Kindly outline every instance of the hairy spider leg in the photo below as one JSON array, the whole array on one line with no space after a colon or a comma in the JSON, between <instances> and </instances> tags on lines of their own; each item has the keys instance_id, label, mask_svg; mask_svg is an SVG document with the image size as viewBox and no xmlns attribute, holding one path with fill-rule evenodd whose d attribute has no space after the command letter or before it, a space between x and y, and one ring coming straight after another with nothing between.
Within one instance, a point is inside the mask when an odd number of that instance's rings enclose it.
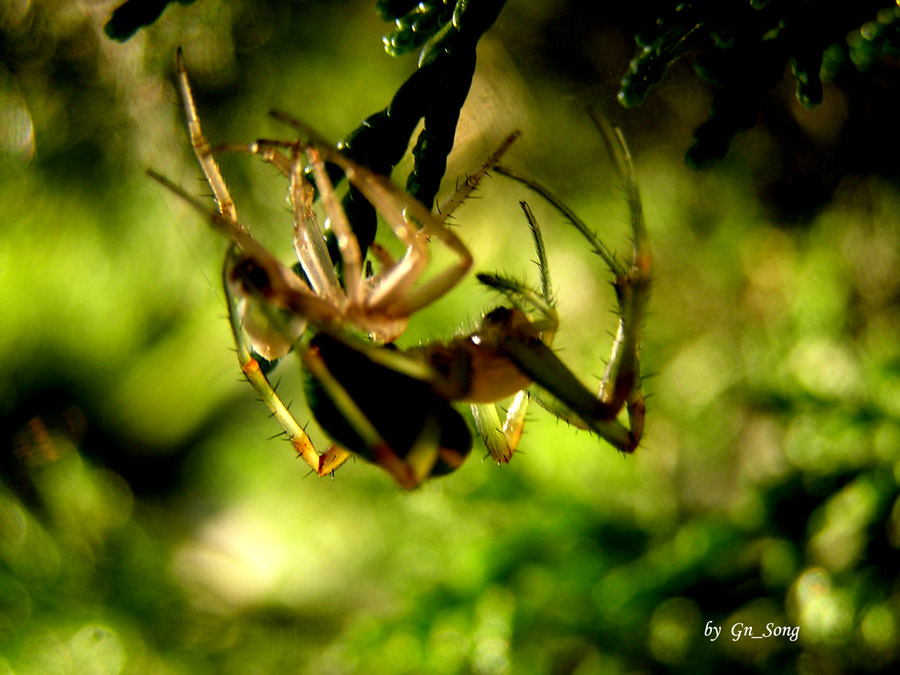
<instances>
[{"instance_id":1,"label":"hairy spider leg","mask_svg":"<svg viewBox=\"0 0 900 675\"><path fill-rule=\"evenodd\" d=\"M338 321L340 317L339 310L310 290L292 270L281 262L250 235L243 226L220 213L210 210L197 199L164 176L152 170L147 170L148 175L189 204L209 222L212 228L227 238L240 254L236 264L248 267L238 276L254 276L252 283L269 302L285 312L324 325Z\"/></svg>"},{"instance_id":2,"label":"hairy spider leg","mask_svg":"<svg viewBox=\"0 0 900 675\"><path fill-rule=\"evenodd\" d=\"M540 322L532 322L545 344L550 345L558 325L558 318L553 297L548 261L541 231L528 204L523 200L520 204L530 228L537 258L536 262L540 276L540 295L515 280L498 275L482 274L477 277L481 282L503 293L518 310L530 317L535 312L541 316ZM502 422L495 403L474 403L470 406L476 428L493 460L499 464L509 462L521 439L530 398L527 390L520 390L514 397ZM529 306L534 311L529 313Z\"/></svg>"},{"instance_id":3,"label":"hairy spider leg","mask_svg":"<svg viewBox=\"0 0 900 675\"><path fill-rule=\"evenodd\" d=\"M346 323L369 333L378 342L391 342L404 332L410 313L396 313L379 300L386 294L404 295L422 274L428 262L427 237L422 230L407 220L401 209L382 199L380 204L375 204L402 243L407 246L407 252L400 261L391 261L392 265L375 278L361 279L361 265L352 263L350 271L345 267L345 283L357 302L342 303L342 315ZM330 151L325 144L321 146L309 146L314 175L321 182L320 193L337 211L331 221L335 227L341 253L351 259L360 260L358 244L351 250L339 242L356 241L325 171L321 155ZM260 147L296 148L301 141L282 141L261 139L255 144ZM376 182L372 191L362 193L367 197L392 182ZM364 174L372 174L368 169L357 165L355 169ZM390 258L385 253L382 260Z\"/></svg>"},{"instance_id":4,"label":"hairy spider leg","mask_svg":"<svg viewBox=\"0 0 900 675\"><path fill-rule=\"evenodd\" d=\"M207 218L211 225L233 243L224 260L223 275L230 325L234 337L241 370L280 423L299 455L318 475L328 475L343 463L349 455L344 450L332 448L320 457L308 436L289 411L266 377L253 354L238 306L239 302L232 291L232 271L239 261L238 250L258 267L267 279L272 295L280 299L284 309L291 314L329 322L337 317L334 308L306 288L293 273L256 242L239 223L234 203L210 146L204 136L189 82L181 48L176 52L176 79L184 107L191 143L206 180L213 192L220 213L210 212L197 200L159 174L148 170L149 175L185 200ZM281 153L262 151L263 156L288 176L291 164ZM294 330L302 331L302 327L295 326Z\"/></svg>"},{"instance_id":5,"label":"hairy spider leg","mask_svg":"<svg viewBox=\"0 0 900 675\"><path fill-rule=\"evenodd\" d=\"M492 155L474 172L468 175L457 186L453 194L437 207L435 217L444 225L455 212L472 194L478 187L483 179L502 157L512 144L516 140L521 136L521 132L517 130L509 135ZM389 252L377 242L373 242L370 246L370 252L378 261L381 269L387 270L393 267L396 263ZM369 278L370 284L374 286L380 282L381 274L375 274Z\"/></svg>"},{"instance_id":6,"label":"hairy spider leg","mask_svg":"<svg viewBox=\"0 0 900 675\"><path fill-rule=\"evenodd\" d=\"M289 182L289 192L294 228L294 248L304 274L313 290L336 305L342 304L344 296L343 290L340 285L313 207L316 191L303 174L303 166L300 160L301 146L294 142L287 142L262 140L246 144L228 143L215 146L210 149L213 154L226 152L254 154L276 167ZM291 150L291 159L280 152L279 148Z\"/></svg>"},{"instance_id":7,"label":"hairy spider leg","mask_svg":"<svg viewBox=\"0 0 900 675\"><path fill-rule=\"evenodd\" d=\"M237 224L237 216L234 203L217 163L212 153L210 145L204 137L188 79L182 50L179 46L176 52L176 67L177 83L185 109L188 128L192 146L208 183L212 190L220 212L224 216Z\"/></svg>"},{"instance_id":8,"label":"hairy spider leg","mask_svg":"<svg viewBox=\"0 0 900 675\"><path fill-rule=\"evenodd\" d=\"M510 335L504 346L513 361L536 382L529 390L536 402L556 416L578 427L592 430L623 452L632 453L642 438L645 410L640 371L640 344L639 335L650 287L652 263L647 235L631 156L623 136L596 113L591 114L615 163L617 172L623 184L630 207L633 244L631 265L625 266L618 262L592 230L545 187L504 167L496 167L497 172L519 181L545 198L587 239L593 251L600 256L613 274L618 307L619 321L611 355L596 399L554 354L517 335ZM615 418L623 406L627 409L629 425L626 429Z\"/></svg>"},{"instance_id":9,"label":"hairy spider leg","mask_svg":"<svg viewBox=\"0 0 900 675\"><path fill-rule=\"evenodd\" d=\"M274 148L281 146L293 150L289 171L285 174L290 178L290 192L295 224L295 248L303 268L316 292L332 299L337 303L343 303L344 293L337 279L332 261L325 245L325 239L312 206L317 192L304 176L304 168L300 160L301 149L305 153L317 185L328 223L335 234L345 273L346 296L351 306L360 306L362 302L362 257L357 240L325 169L319 150L312 144L303 145L297 142L285 143L278 141L261 140L247 146L236 146L240 150L259 154L269 162L283 156Z\"/></svg>"},{"instance_id":10,"label":"hairy spider leg","mask_svg":"<svg viewBox=\"0 0 900 675\"><path fill-rule=\"evenodd\" d=\"M280 300L284 314L316 317L320 321L326 322L338 319L336 309L314 294L300 282L298 278L252 238L244 229L222 214L208 209L198 200L160 174L148 170L151 177L184 200L205 217L216 230L224 234L233 244L228 251L223 269L224 284L230 325L235 341L239 363L243 373L279 422L300 457L320 476L328 475L345 462L350 453L334 446L320 456L305 431L292 415L260 368L243 325L237 299L232 289L234 270L239 270L244 262L252 259L255 270L243 272L252 276L264 275L271 290L272 300Z\"/></svg>"},{"instance_id":11,"label":"hairy spider leg","mask_svg":"<svg viewBox=\"0 0 900 675\"><path fill-rule=\"evenodd\" d=\"M236 230L247 231L239 223L234 202L211 148L203 133L188 77L182 50L178 48L176 55L176 79L184 107L191 143L206 180L213 192L220 213L227 222L225 227L217 228L257 264L261 264L271 283L271 291L276 294L282 286L303 294L303 285L295 282L293 273L285 273L286 269L248 235L242 237ZM267 358L273 359L283 355L288 350L288 341L278 339L274 332L260 325L260 321L254 319L254 308L244 304L242 313L246 316L244 327L266 339L251 340L256 351ZM278 153L269 153L264 157L283 171L290 171L290 162ZM331 314L330 310L324 310L324 306L319 305L320 309L305 317ZM317 278L312 269L309 278ZM280 278L284 283L280 284L275 281ZM302 331L302 326L296 326L297 330Z\"/></svg>"},{"instance_id":12,"label":"hairy spider leg","mask_svg":"<svg viewBox=\"0 0 900 675\"><path fill-rule=\"evenodd\" d=\"M510 147L521 135L521 131L515 130L507 136L495 152L483 163L481 167L471 174L467 175L465 179L448 199L438 206L437 215L440 222L445 223L462 203L477 189L483 179L497 164Z\"/></svg>"},{"instance_id":13,"label":"hairy spider leg","mask_svg":"<svg viewBox=\"0 0 900 675\"><path fill-rule=\"evenodd\" d=\"M601 381L599 397L618 405L624 401L627 407L631 431L637 445L643 433L645 406L640 368L640 331L643 323L652 277L652 256L630 150L620 130L612 127L596 110L590 109L591 116L599 130L609 153L615 160L617 172L625 190L631 213L633 248L630 268L616 272L615 287L620 310L620 318L610 360Z\"/></svg>"},{"instance_id":14,"label":"hairy spider leg","mask_svg":"<svg viewBox=\"0 0 900 675\"><path fill-rule=\"evenodd\" d=\"M228 315L241 370L282 427L286 436L298 454L318 476L330 475L350 457L350 452L332 444L325 453L319 454L305 430L297 421L275 390L271 385L254 357L240 321L239 302L232 292L227 273L222 278L228 305ZM224 269L229 270L237 261L233 260ZM235 258L233 249L228 252L229 257Z\"/></svg>"},{"instance_id":15,"label":"hairy spider leg","mask_svg":"<svg viewBox=\"0 0 900 675\"><path fill-rule=\"evenodd\" d=\"M216 147L213 151L243 152L258 155L281 170L284 176L303 186L303 190L292 189L292 195L302 196L303 200L297 199L293 202L295 211L301 208L309 221L317 223L311 210L316 189L305 179L304 172L296 173L296 169L277 148L289 149L295 153L302 144L298 141L287 141L267 139L260 139L252 144L229 144ZM361 262L356 263L362 256L345 214L337 201L334 189L321 158L321 154L314 145L308 144L305 149L313 175L318 183L322 184L323 202L326 206L326 216L330 222L336 222L338 230L336 239L343 259L350 261L350 267L361 269ZM382 267L389 270L397 264L382 246L372 243L370 248ZM327 252L321 230L316 223L316 230L320 236L316 238L317 258L327 261L333 273L334 263ZM372 288L380 285L383 274L368 277L353 290L348 289L348 296L359 296L364 287ZM296 237L295 247L302 262L310 245L314 243L312 235L304 232L302 237ZM397 233L402 242L408 246L417 244L408 227ZM415 254L421 256L423 247L418 244ZM364 304L358 297L352 304L360 306ZM348 274L344 276L356 278L357 274ZM311 276L304 265L306 276ZM311 233L312 226L306 226Z\"/></svg>"},{"instance_id":16,"label":"hairy spider leg","mask_svg":"<svg viewBox=\"0 0 900 675\"><path fill-rule=\"evenodd\" d=\"M348 296L352 307L362 307L372 303L363 299L365 288L372 289L382 285L382 275L362 279L362 255L355 236L335 193L333 185L325 170L320 151L315 145L315 135L310 131L310 142L262 139L250 144L230 144L219 146L213 150L256 154L275 165L292 184L291 195L296 224L295 247L305 273L314 289L322 295L338 284L332 261L325 245L322 231L318 226L312 207L316 191L306 178L298 163L289 161L277 148L289 149L296 158L301 147L305 147L311 170L319 189L328 221L334 231L345 270ZM407 227L399 231L395 230L404 245L415 247L409 256L414 262L408 261L396 270L392 269L397 265L384 248L375 244L371 247L382 266L395 276L405 276L412 267L420 274L426 260L424 246ZM330 284L317 284L316 280L325 276L319 269L328 272ZM275 118L282 119L281 113L274 113ZM314 249L314 259L309 259L310 252ZM299 122L292 120L296 126Z\"/></svg>"},{"instance_id":17,"label":"hairy spider leg","mask_svg":"<svg viewBox=\"0 0 900 675\"><path fill-rule=\"evenodd\" d=\"M348 178L384 217L397 236L409 246L408 254L394 268L384 275L378 286L371 291L367 299L367 306L370 311L377 311L389 316L406 317L439 298L456 285L471 267L472 257L466 246L444 223L427 208L384 177L350 160L334 149L319 140L316 134L304 124L284 113L273 111L271 115L290 125L311 139L322 153L324 159L339 166ZM436 236L458 257L457 262L415 288L411 286L421 275L427 260L426 242L430 235Z\"/></svg>"},{"instance_id":18,"label":"hairy spider leg","mask_svg":"<svg viewBox=\"0 0 900 675\"><path fill-rule=\"evenodd\" d=\"M327 221L335 235L343 267L347 298L351 307L362 306L364 294L362 268L362 257L358 242L326 171L318 149L314 147L307 147L306 153L313 170L313 174L327 217ZM312 188L299 171L292 174L292 183L302 181L307 187Z\"/></svg>"},{"instance_id":19,"label":"hairy spider leg","mask_svg":"<svg viewBox=\"0 0 900 675\"><path fill-rule=\"evenodd\" d=\"M523 434L526 414L530 400L527 390L520 390L514 397L507 410L502 422L497 407L494 403L482 404L471 404L470 406L476 430L482 439L492 460L499 464L508 463L517 448Z\"/></svg>"},{"instance_id":20,"label":"hairy spider leg","mask_svg":"<svg viewBox=\"0 0 900 675\"><path fill-rule=\"evenodd\" d=\"M337 305L341 303L343 295L312 208L314 192L308 182L303 177L296 144L290 161L275 149L253 144L248 146L222 146L228 151L244 151L258 154L281 170L292 181L290 194L293 208L295 235L295 248L303 270L317 294ZM220 213L234 223L238 223L235 205L214 156L212 148L204 136L190 85L181 48L176 52L176 68L178 85L184 106L192 145L207 181L213 191ZM343 217L343 211L332 202L328 211L333 220L335 211ZM359 268L359 253L357 245L355 259L351 252L346 253L347 258L356 260ZM345 235L338 241L347 244L346 232L350 226L345 226L342 231ZM316 159L309 159L315 165Z\"/></svg>"},{"instance_id":21,"label":"hairy spider leg","mask_svg":"<svg viewBox=\"0 0 900 675\"><path fill-rule=\"evenodd\" d=\"M437 299L455 285L471 265L471 258L466 247L445 225L445 221L473 190L521 133L513 132L476 172L470 175L443 206L439 215L435 215L385 178L349 160L321 140L307 125L281 112L272 111L274 117L289 124L306 136L311 165L330 219L334 223L339 242L348 241L346 248L341 248L343 258L353 261L358 260L358 248L346 218L337 200L321 159L321 155L344 170L349 179L385 218L397 237L407 246L407 254L399 261L394 262L383 248L373 245L373 253L383 265L384 271L364 281L368 288L363 309L351 301L348 314L363 325L372 324L371 317L380 315L385 320L392 317L403 323L390 334L379 333L376 326L369 325L376 337L388 342L405 328L405 319L415 311ZM459 258L458 263L418 288L411 287L423 272L428 260L427 239L432 233L441 239ZM255 144L235 149L256 152L261 148L293 148L298 142L260 140ZM349 277L358 278L356 262ZM361 311L370 318L358 316Z\"/></svg>"},{"instance_id":22,"label":"hairy spider leg","mask_svg":"<svg viewBox=\"0 0 900 675\"><path fill-rule=\"evenodd\" d=\"M385 341L391 341L405 330L405 320L411 312L393 312L390 302L395 298L404 296L423 273L428 262L427 237L418 226L410 222L405 212L408 205L416 201L396 188L390 181L348 160L321 140L308 126L284 113L272 111L273 117L290 125L303 134L325 154L327 160L338 165L348 178L384 217L397 237L407 248L406 254L374 279L367 280L369 289L363 302L352 307L349 313L386 316L403 319L402 325L396 327L392 334L378 336ZM333 190L326 174L324 187L333 197ZM377 335L380 331L371 331ZM325 174L324 168L319 173Z\"/></svg>"},{"instance_id":23,"label":"hairy spider leg","mask_svg":"<svg viewBox=\"0 0 900 675\"><path fill-rule=\"evenodd\" d=\"M340 285L320 227L313 206L315 191L303 174L303 168L300 158L300 149L296 147L293 150L289 177L290 181L290 197L293 215L294 233L294 248L303 270L316 293L326 298L336 306L341 306L346 298ZM349 288L356 289L355 277L351 274ZM357 246L355 259L359 268L359 252ZM356 294L350 293L351 302Z\"/></svg>"}]
</instances>

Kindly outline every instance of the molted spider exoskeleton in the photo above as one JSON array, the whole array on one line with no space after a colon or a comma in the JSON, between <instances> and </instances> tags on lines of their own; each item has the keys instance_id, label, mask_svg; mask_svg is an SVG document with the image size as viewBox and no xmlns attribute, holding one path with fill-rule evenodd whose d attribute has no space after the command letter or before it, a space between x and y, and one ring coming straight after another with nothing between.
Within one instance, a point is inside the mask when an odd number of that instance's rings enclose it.
<instances>
[{"instance_id":1,"label":"molted spider exoskeleton","mask_svg":"<svg viewBox=\"0 0 900 675\"><path fill-rule=\"evenodd\" d=\"M546 197L580 231L614 274L620 320L611 357L597 395L589 391L549 348L558 325L542 235L526 204L522 204L531 229L542 281L539 292L505 275L478 274L479 281L505 295L512 306L489 311L476 331L447 341L401 350L392 345L413 313L439 299L467 273L473 261L467 248L443 222L452 209L436 216L385 178L359 166L322 141L305 125L280 112L272 115L297 129L301 137L294 141L261 140L248 145L228 145L213 149L204 139L180 50L176 70L193 147L219 207L216 213L158 173L149 174L191 204L230 242L223 273L229 314L241 368L281 424L299 454L319 476L334 472L352 452L383 467L406 489L457 468L471 451L472 435L452 401L471 403L476 426L494 460L508 462L518 444L529 399L576 426L595 432L623 452L632 452L641 440L644 412L639 361L639 331L649 287L650 255L630 158L623 138L600 119L596 120L623 180L631 207L634 248L631 265L620 265L594 234L546 189L506 169L498 169ZM238 221L235 206L213 154L222 151L249 152L276 166L288 181L299 272L285 265L260 245ZM370 250L381 266L372 274L326 172L324 160L340 167L353 185L376 207L407 251L398 261L376 246ZM267 380L257 357L276 358L294 350L303 364L307 401L314 418L336 443L320 455ZM340 260L333 260L312 208L315 191L303 174L309 165L336 242ZM455 263L422 281L431 239L436 239L455 254ZM515 133L456 194L455 205L497 161L515 137ZM516 395L502 423L494 402ZM623 406L628 410L628 428L616 419Z\"/></svg>"}]
</instances>

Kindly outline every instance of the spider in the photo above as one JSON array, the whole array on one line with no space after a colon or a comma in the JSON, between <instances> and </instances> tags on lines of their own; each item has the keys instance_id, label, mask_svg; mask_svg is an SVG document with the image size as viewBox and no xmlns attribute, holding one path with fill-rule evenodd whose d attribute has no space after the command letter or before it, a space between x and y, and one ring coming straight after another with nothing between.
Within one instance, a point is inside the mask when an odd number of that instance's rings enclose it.
<instances>
[{"instance_id":1,"label":"spider","mask_svg":"<svg viewBox=\"0 0 900 675\"><path fill-rule=\"evenodd\" d=\"M462 279L473 263L468 249L443 221L515 139L515 133L455 195L452 206L439 217L384 178L347 159L300 122L280 112L271 114L299 132L295 142L260 140L251 144L210 147L203 134L180 49L177 56L177 77L193 148L219 208L214 212L159 173L148 171L149 175L186 201L231 242L222 272L230 322L242 371L274 414L302 459L320 476L331 474L353 453L386 469L402 488L412 489L428 478L458 469L472 449L473 435L452 402L471 403L476 428L494 461L508 462L517 448L530 398L562 419L599 435L623 452L632 453L641 440L644 415L638 335L649 287L650 255L630 157L622 136L595 117L625 185L631 207L634 248L631 265L621 265L589 229L545 188L504 168L498 170L535 190L563 212L614 274L620 319L612 353L597 396L587 389L549 347L559 325L541 232L526 203L522 202L532 235L542 282L538 291L504 274L477 274L478 281L504 295L511 306L492 309L471 334L403 350L393 344L414 312L439 299ZM213 155L221 150L258 154L288 178L299 269L283 265L239 223L234 203ZM376 244L371 250L381 269L372 274L324 169L325 160L340 167L350 182L376 207L407 251L398 261ZM306 400L314 418L335 443L321 455L267 380L259 361L275 359L294 350L303 364ZM304 158L309 166L337 243L339 260L332 260L311 206L316 192L304 176ZM454 263L419 283L428 262L428 240L437 239L457 257ZM494 403L510 396L515 396L502 423ZM623 406L628 410L628 428L616 419Z\"/></svg>"}]
</instances>

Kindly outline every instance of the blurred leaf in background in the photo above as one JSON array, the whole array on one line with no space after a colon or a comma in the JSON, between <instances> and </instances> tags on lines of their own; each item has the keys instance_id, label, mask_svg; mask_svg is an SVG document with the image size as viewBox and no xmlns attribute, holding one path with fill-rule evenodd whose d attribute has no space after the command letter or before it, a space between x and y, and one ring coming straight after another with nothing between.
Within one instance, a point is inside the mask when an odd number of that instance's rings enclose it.
<instances>
[{"instance_id":1,"label":"blurred leaf in background","mask_svg":"<svg viewBox=\"0 0 900 675\"><path fill-rule=\"evenodd\" d=\"M604 103L633 146L657 268L643 352L651 378L645 446L628 458L535 410L515 461L501 469L472 457L460 471L409 494L399 492L386 474L360 462L345 466L333 481L307 478L288 444L264 440L278 429L238 376L217 278L224 246L189 209L144 177L153 166L195 193L203 193L171 81L175 48L183 45L206 131L213 143L286 136L267 110L287 109L337 140L386 103L415 67L414 58L384 56L381 36L388 31L369 1L308 3L207 0L172 5L151 25L119 44L102 33L115 4L21 0L0 6L0 430L0 665L14 673L394 673L885 672L896 667L900 637L900 492L900 193L874 139L893 132L855 105L855 92L896 90L889 61L829 86L817 111L787 109L738 139L726 161L701 175L682 166L683 138L704 119L710 95L677 65L657 92L635 111L615 112L612 103L642 17L626 7L588 9L583 3L509 3L479 46L479 64L443 189L480 162L513 127L525 130L508 163L552 188L615 249L626 250L627 207L584 107ZM588 384L601 373L615 320L609 278L554 211L497 175L459 213L457 231L472 248L478 269L535 275L517 200L529 198L544 231L562 320L557 346ZM221 158L242 217L259 237L290 259L289 221L279 176L245 157ZM821 142L856 137L861 151L836 168L833 196L794 219L805 192L783 189L780 202L766 197L784 181L798 144ZM471 279L418 317L403 339L409 344L451 336L498 302ZM277 373L298 417L305 416L297 364L287 360ZM736 625L763 636L769 624L799 631L761 639L733 638ZM794 96L789 72L771 100ZM716 642L704 633L709 621L723 629ZM310 424L320 448L328 441Z\"/></svg>"}]
</instances>

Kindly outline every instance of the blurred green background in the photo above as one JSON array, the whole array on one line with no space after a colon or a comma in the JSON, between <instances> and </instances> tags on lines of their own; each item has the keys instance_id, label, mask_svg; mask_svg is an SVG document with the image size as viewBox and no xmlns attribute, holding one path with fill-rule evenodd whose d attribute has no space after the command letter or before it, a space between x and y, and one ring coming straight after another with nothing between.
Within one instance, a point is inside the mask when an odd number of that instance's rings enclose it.
<instances>
[{"instance_id":1,"label":"blurred green background","mask_svg":"<svg viewBox=\"0 0 900 675\"><path fill-rule=\"evenodd\" d=\"M427 673L874 672L896 668L900 638L900 194L877 140L895 132L865 115L896 106L897 64L883 63L827 86L823 106L810 113L796 104L788 77L764 101L759 126L739 137L725 161L701 174L682 165L691 130L704 119L711 93L677 67L640 109L617 110L614 92L631 56L641 11L562 2L511 2L479 46L479 65L446 183L473 169L513 127L525 131L506 162L549 186L620 252L628 249L627 207L585 108L597 104L625 131L634 152L657 268L643 350L649 398L645 443L628 459L535 408L514 462L500 469L474 454L459 472L404 494L384 472L360 462L345 465L333 480L308 477L272 420L238 373L218 278L224 245L191 210L143 174L151 166L198 195L208 192L190 150L172 77L175 47L183 46L206 133L213 143L290 135L266 111L286 109L336 140L385 104L415 67L414 56L393 60L382 52L382 25L370 0L332 2L205 0L170 7L155 24L124 43L110 42L101 31L115 3L15 0L0 7L0 421L0 673ZM458 212L458 231L475 254L475 268L537 278L518 200L528 198L543 226L560 307L562 357L590 384L602 371L615 321L609 275L552 209L498 175ZM284 183L272 168L243 156L221 158L243 222L288 260L290 245ZM473 326L496 299L471 279L415 318L403 344L439 339ZM289 359L279 369L283 394L306 422L296 361ZM768 624L800 630L790 635L734 639L744 626L763 636ZM864 161L840 163L847 138ZM709 622L723 629L717 641L705 635ZM328 443L312 423L309 430L320 448Z\"/></svg>"}]
</instances>

